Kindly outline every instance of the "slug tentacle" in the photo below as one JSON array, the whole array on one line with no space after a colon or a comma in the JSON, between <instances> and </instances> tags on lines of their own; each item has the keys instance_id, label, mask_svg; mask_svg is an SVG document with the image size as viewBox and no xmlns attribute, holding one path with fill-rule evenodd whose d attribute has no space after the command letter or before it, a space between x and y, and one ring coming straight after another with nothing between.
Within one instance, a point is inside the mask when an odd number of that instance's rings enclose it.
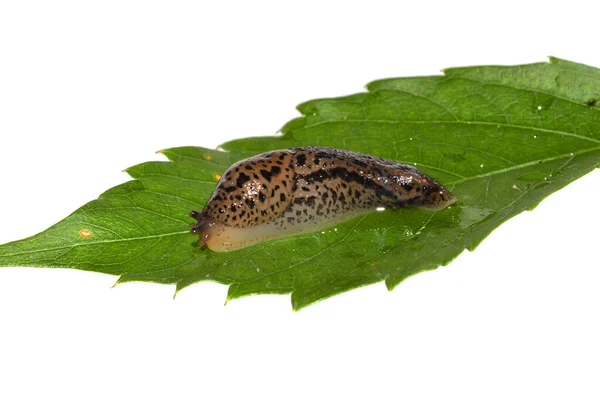
<instances>
[{"instance_id":1,"label":"slug tentacle","mask_svg":"<svg viewBox=\"0 0 600 398\"><path fill-rule=\"evenodd\" d=\"M193 234L200 234L201 237L198 243L199 246L205 245L212 232L215 228L216 222L209 216L207 216L202 213L192 210L190 213L190 217L194 218L199 222L190 226L190 232Z\"/></svg>"},{"instance_id":2,"label":"slug tentacle","mask_svg":"<svg viewBox=\"0 0 600 398\"><path fill-rule=\"evenodd\" d=\"M322 147L303 147L269 152L243 160L233 165L224 173L211 197L202 212L193 211L189 214L199 222L191 225L191 233L201 234L200 245L206 244L212 251L223 251L236 250L265 240L281 238L324 229L354 216L374 211L378 207L398 208L403 207L417 207L435 211L443 209L457 201L453 195L441 185L412 166L361 153Z\"/></svg>"}]
</instances>

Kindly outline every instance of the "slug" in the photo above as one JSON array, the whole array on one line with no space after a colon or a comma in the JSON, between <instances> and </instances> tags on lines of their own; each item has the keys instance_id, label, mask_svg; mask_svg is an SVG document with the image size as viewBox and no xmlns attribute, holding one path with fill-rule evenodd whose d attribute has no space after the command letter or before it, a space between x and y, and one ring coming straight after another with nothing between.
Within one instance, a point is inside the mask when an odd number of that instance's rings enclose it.
<instances>
[{"instance_id":1,"label":"slug","mask_svg":"<svg viewBox=\"0 0 600 398\"><path fill-rule=\"evenodd\" d=\"M202 212L191 211L190 216L199 222L191 225L191 234L200 234L199 243L214 251L232 251L261 242L321 230L358 215L374 211L378 207L394 208L407 207L417 207L432 210L442 210L456 201L455 197L441 185L412 166L361 153L323 147L304 147L267 152L235 163L224 173Z\"/></svg>"}]
</instances>

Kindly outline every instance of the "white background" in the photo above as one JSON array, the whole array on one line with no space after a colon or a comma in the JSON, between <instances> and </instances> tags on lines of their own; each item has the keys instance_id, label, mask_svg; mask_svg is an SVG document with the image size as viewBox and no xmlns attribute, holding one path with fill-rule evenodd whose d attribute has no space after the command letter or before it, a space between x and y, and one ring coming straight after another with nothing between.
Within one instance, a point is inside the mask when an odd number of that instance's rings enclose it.
<instances>
[{"instance_id":1,"label":"white background","mask_svg":"<svg viewBox=\"0 0 600 398\"><path fill-rule=\"evenodd\" d=\"M516 397L547 396L599 397L600 393L600 262L598 258L600 171L595 171L545 200L534 212L520 215L500 227L472 253L465 253L449 266L410 278L389 294L382 283L348 292L293 314L288 296L254 296L224 304L227 287L208 282L190 286L172 300L173 287L133 282L111 289L116 277L73 270L0 268L0 397L262 396L291 397L299 396ZM544 61L549 54L600 67L597 39L598 13L591 2L553 7L549 2L499 2L475 4L431 1L408 5L375 1L337 4L325 2L171 2L2 1L0 10L0 243L23 238L47 228L105 190L129 179L120 170L143 161L163 159L155 150L186 145L213 147L231 138L272 134L296 114L295 105L308 99L354 93L376 78L435 74L445 67L484 64L513 64Z\"/></svg>"}]
</instances>

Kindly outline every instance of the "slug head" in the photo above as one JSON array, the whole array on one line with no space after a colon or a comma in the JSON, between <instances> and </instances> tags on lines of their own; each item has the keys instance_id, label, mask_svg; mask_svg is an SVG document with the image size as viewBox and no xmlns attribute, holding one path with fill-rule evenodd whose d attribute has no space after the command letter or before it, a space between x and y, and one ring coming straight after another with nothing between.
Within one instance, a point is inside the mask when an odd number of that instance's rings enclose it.
<instances>
[{"instance_id":1,"label":"slug head","mask_svg":"<svg viewBox=\"0 0 600 398\"><path fill-rule=\"evenodd\" d=\"M191 211L190 216L199 222L191 225L189 231L193 234L199 234L200 238L198 242L198 246L205 246L212 251L219 252L227 252L231 250L236 250L263 240L261 237L261 231L263 235L273 235L272 230L268 228L256 232L256 228L238 228L225 225L204 212Z\"/></svg>"},{"instance_id":2,"label":"slug head","mask_svg":"<svg viewBox=\"0 0 600 398\"><path fill-rule=\"evenodd\" d=\"M198 212L194 210L192 210L189 215L193 218L199 222L190 225L190 232L193 234L200 234L200 239L197 245L201 246L205 245L209 240L213 232L215 232L217 223L212 217L206 215L202 212Z\"/></svg>"}]
</instances>

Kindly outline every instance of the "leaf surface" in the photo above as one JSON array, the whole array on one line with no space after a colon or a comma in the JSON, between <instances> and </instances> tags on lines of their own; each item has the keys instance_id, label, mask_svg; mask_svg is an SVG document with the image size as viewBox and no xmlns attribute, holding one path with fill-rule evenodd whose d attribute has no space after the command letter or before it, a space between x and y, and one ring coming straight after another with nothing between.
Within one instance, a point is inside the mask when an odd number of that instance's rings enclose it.
<instances>
[{"instance_id":1,"label":"leaf surface","mask_svg":"<svg viewBox=\"0 0 600 398\"><path fill-rule=\"evenodd\" d=\"M447 69L442 76L385 79L368 84L368 91L346 97L309 101L297 107L303 116L286 123L280 136L241 139L222 144L223 151L194 147L173 148L161 151L170 161L142 163L126 170L135 179L111 189L49 229L32 237L0 246L0 266L56 267L73 268L120 275L119 282L140 281L176 284L178 290L200 281L209 280L230 285L227 299L262 293L291 294L293 309L299 309L317 301L357 287L381 281L391 290L407 277L448 263L465 249L473 250L492 230L511 217L538 204L544 198L600 165L600 78L600 70L551 57L551 62L517 66L489 66ZM217 253L193 246L197 238L189 234L189 210L203 208L219 178L232 163L268 150L311 145L329 146L363 152L414 165L446 186L458 198L457 204L439 213L415 209L389 210L358 217L324 231L263 243L230 253Z\"/></svg>"}]
</instances>

